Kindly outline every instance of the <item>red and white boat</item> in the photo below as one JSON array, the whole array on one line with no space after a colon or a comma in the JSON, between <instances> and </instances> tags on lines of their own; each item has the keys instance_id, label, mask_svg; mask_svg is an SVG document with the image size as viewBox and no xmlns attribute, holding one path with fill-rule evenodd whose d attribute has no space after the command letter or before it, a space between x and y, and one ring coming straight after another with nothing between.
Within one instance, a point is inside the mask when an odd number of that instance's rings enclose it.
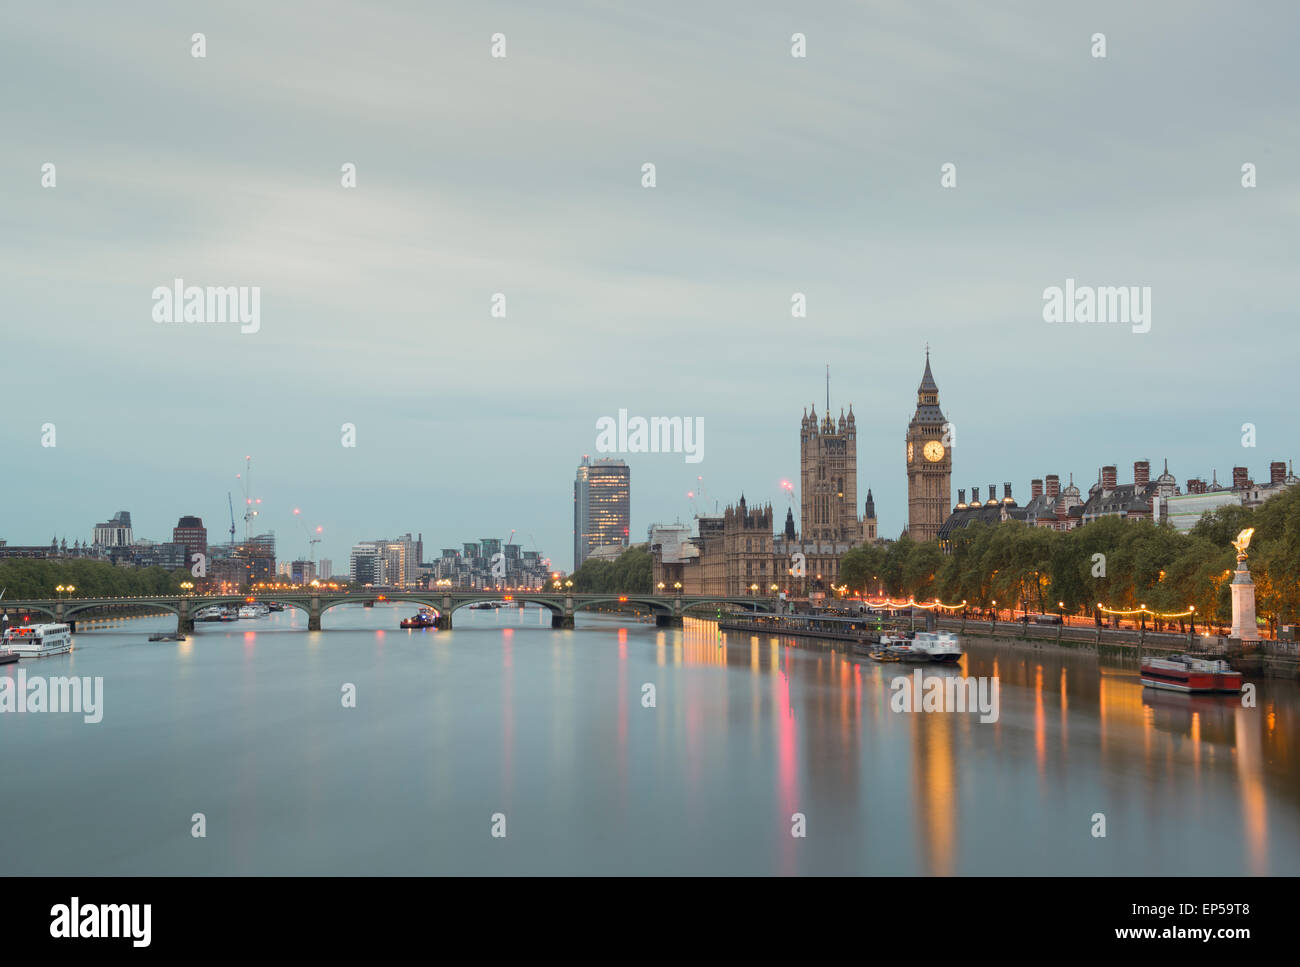
<instances>
[{"instance_id":1,"label":"red and white boat","mask_svg":"<svg viewBox=\"0 0 1300 967\"><path fill-rule=\"evenodd\" d=\"M1241 673L1232 669L1226 661L1199 657L1184 654L1162 658L1146 658L1141 662L1140 676L1143 686L1190 693L1219 692L1235 693L1240 691L1242 680Z\"/></svg>"}]
</instances>

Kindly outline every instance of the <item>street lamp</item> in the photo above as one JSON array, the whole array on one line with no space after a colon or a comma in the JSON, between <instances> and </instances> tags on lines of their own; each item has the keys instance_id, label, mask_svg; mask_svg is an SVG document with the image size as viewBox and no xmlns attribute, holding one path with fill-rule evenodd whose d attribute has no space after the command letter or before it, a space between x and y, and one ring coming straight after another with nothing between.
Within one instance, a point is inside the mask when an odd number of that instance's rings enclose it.
<instances>
[{"instance_id":1,"label":"street lamp","mask_svg":"<svg viewBox=\"0 0 1300 967\"><path fill-rule=\"evenodd\" d=\"M674 588L676 592L680 595L682 587L681 582L674 582Z\"/></svg>"},{"instance_id":2,"label":"street lamp","mask_svg":"<svg viewBox=\"0 0 1300 967\"><path fill-rule=\"evenodd\" d=\"M194 583L186 581L181 583L180 587L185 590L187 595L191 593L194 587Z\"/></svg>"}]
</instances>

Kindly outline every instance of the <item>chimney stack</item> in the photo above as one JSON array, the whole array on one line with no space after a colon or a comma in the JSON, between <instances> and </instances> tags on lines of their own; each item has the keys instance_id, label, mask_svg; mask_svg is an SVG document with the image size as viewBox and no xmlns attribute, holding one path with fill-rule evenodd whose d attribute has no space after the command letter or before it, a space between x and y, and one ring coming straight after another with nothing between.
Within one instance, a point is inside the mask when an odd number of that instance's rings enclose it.
<instances>
[{"instance_id":1,"label":"chimney stack","mask_svg":"<svg viewBox=\"0 0 1300 967\"><path fill-rule=\"evenodd\" d=\"M1043 495L1043 479L1035 479L1031 481L1031 498L1036 498Z\"/></svg>"},{"instance_id":2,"label":"chimney stack","mask_svg":"<svg viewBox=\"0 0 1300 967\"><path fill-rule=\"evenodd\" d=\"M1150 463L1146 460L1142 460L1134 462L1134 484L1140 486L1150 483Z\"/></svg>"},{"instance_id":3,"label":"chimney stack","mask_svg":"<svg viewBox=\"0 0 1300 967\"><path fill-rule=\"evenodd\" d=\"M1117 466L1112 465L1102 467L1102 485L1103 491L1113 492L1117 486Z\"/></svg>"},{"instance_id":4,"label":"chimney stack","mask_svg":"<svg viewBox=\"0 0 1300 967\"><path fill-rule=\"evenodd\" d=\"M1250 484L1248 473L1248 468L1240 466L1232 468L1232 477L1233 481L1232 486L1232 490L1244 490L1249 488Z\"/></svg>"},{"instance_id":5,"label":"chimney stack","mask_svg":"<svg viewBox=\"0 0 1300 967\"><path fill-rule=\"evenodd\" d=\"M1012 499L1011 488L1011 482L1004 482L1004 500L1008 501Z\"/></svg>"},{"instance_id":6,"label":"chimney stack","mask_svg":"<svg viewBox=\"0 0 1300 967\"><path fill-rule=\"evenodd\" d=\"M973 506L977 506L980 504L979 493L979 487L972 487L972 500L971 502Z\"/></svg>"},{"instance_id":7,"label":"chimney stack","mask_svg":"<svg viewBox=\"0 0 1300 967\"><path fill-rule=\"evenodd\" d=\"M1275 461L1270 464L1270 483L1275 485L1284 482L1286 475L1286 466L1285 462Z\"/></svg>"},{"instance_id":8,"label":"chimney stack","mask_svg":"<svg viewBox=\"0 0 1300 967\"><path fill-rule=\"evenodd\" d=\"M1059 475L1051 474L1046 476L1046 496L1053 500L1058 497L1060 492Z\"/></svg>"},{"instance_id":9,"label":"chimney stack","mask_svg":"<svg viewBox=\"0 0 1300 967\"><path fill-rule=\"evenodd\" d=\"M959 501L959 505L963 505L966 503L965 498L966 489L958 489Z\"/></svg>"},{"instance_id":10,"label":"chimney stack","mask_svg":"<svg viewBox=\"0 0 1300 967\"><path fill-rule=\"evenodd\" d=\"M995 503L997 502L996 493L996 484L990 484L988 489L989 495L989 501Z\"/></svg>"},{"instance_id":11,"label":"chimney stack","mask_svg":"<svg viewBox=\"0 0 1300 967\"><path fill-rule=\"evenodd\" d=\"M1207 486L1206 482L1199 478L1190 478L1187 482L1187 494L1203 494L1207 492Z\"/></svg>"}]
</instances>

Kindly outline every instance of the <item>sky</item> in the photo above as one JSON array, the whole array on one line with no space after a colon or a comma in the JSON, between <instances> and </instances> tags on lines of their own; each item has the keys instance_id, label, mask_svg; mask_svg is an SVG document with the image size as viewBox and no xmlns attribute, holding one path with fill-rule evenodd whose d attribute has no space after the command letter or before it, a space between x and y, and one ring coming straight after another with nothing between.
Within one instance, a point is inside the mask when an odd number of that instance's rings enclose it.
<instances>
[{"instance_id":1,"label":"sky","mask_svg":"<svg viewBox=\"0 0 1300 967\"><path fill-rule=\"evenodd\" d=\"M0 15L0 254L0 439L5 461L0 537L15 545L90 538L94 524L129 509L137 536L166 541L181 514L201 515L214 541L229 529L228 491L239 505L245 456L252 455L251 490L284 558L302 556L315 526L338 570L354 541L422 532L428 558L440 547L509 534L568 568L572 551L572 483L582 454L621 456L632 466L632 534L739 499L795 508L780 481L798 481L799 422L806 405L824 406L827 364L833 413L851 403L858 418L859 501L872 489L884 538L906 526L905 436L929 344L942 407L955 429L953 490L1009 481L1023 502L1032 478L1073 473L1085 489L1107 463L1129 482L1133 460L1167 461L1179 481L1300 456L1295 399L1300 192L1300 69L1292 51L1300 9L1289 3L680 3L477 2L8 4ZM703 419L705 455L596 453L596 422L619 413ZM260 286L260 324L155 322L153 291L179 277L189 286ZM1077 285L1151 287L1150 331L1123 323L1046 323L1044 289ZM806 294L807 317L791 316L794 292ZM343 187L342 165L355 164L356 188ZM791 56L793 34L806 37L806 57ZM505 57L492 57L493 34L505 35ZM494 293L505 294L505 317L491 314Z\"/></svg>"}]
</instances>

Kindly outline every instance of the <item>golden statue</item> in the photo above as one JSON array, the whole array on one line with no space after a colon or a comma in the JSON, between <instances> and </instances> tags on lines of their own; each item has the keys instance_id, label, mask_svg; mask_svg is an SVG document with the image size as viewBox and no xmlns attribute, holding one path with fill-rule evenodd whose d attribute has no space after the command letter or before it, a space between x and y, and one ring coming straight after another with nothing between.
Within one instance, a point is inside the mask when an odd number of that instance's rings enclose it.
<instances>
[{"instance_id":1,"label":"golden statue","mask_svg":"<svg viewBox=\"0 0 1300 967\"><path fill-rule=\"evenodd\" d=\"M1254 532L1254 528L1249 528L1241 531L1232 543L1238 552L1237 561L1245 561L1247 558L1246 550L1249 545Z\"/></svg>"}]
</instances>

